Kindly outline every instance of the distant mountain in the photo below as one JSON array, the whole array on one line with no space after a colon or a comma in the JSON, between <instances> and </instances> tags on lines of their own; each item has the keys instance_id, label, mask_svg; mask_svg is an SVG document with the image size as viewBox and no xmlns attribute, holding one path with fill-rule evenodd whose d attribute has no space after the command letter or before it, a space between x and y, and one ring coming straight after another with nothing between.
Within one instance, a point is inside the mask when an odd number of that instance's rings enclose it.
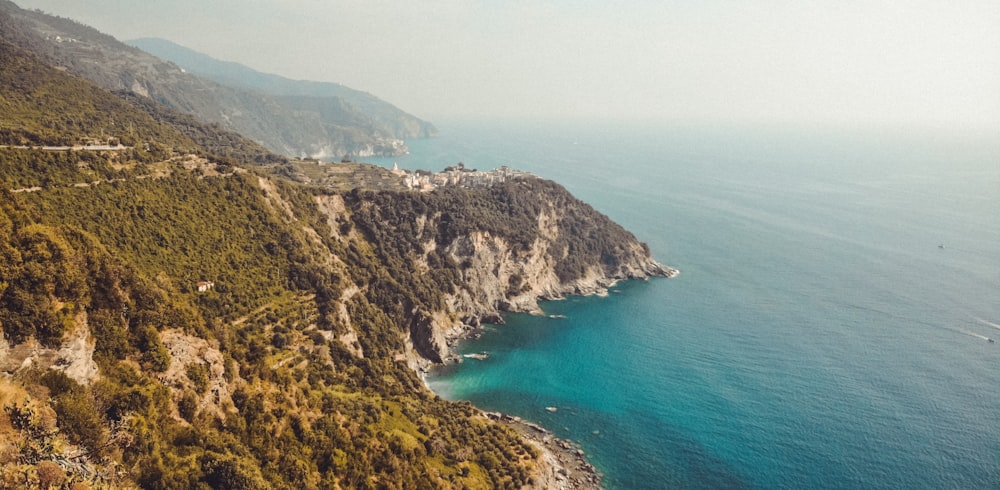
<instances>
[{"instance_id":1,"label":"distant mountain","mask_svg":"<svg viewBox=\"0 0 1000 490\"><path fill-rule=\"evenodd\" d=\"M338 158L346 153L355 156L391 155L405 153L404 138L428 136L434 127L368 95L357 91L355 98L332 96L276 95L257 89L230 87L190 73L176 65L118 41L112 37L70 20L20 8L10 1L0 0L0 38L29 52L51 65L88 79L109 90L131 92L202 120L242 134L277 153L297 157ZM397 114L400 120L394 120L392 114Z\"/></svg>"},{"instance_id":2,"label":"distant mountain","mask_svg":"<svg viewBox=\"0 0 1000 490\"><path fill-rule=\"evenodd\" d=\"M217 160L224 159L250 164L280 163L286 160L238 134L214 124L202 123L192 116L172 110L147 98L129 93L112 93L83 78L72 76L48 65L22 49L0 39L0 115L0 145L29 146L60 146L120 144L134 149L128 156L140 159L152 158L148 153L170 151L211 155Z\"/></svg>"},{"instance_id":3,"label":"distant mountain","mask_svg":"<svg viewBox=\"0 0 1000 490\"><path fill-rule=\"evenodd\" d=\"M436 133L436 128L431 124L406 113L394 106L366 92L356 90L337 83L294 80L276 75L260 72L239 63L222 61L164 39L156 38L142 38L125 42L132 46L174 63L191 73L228 86L256 90L270 95L281 96L288 106L300 110L316 104L317 100L335 98L348 106L358 109L374 121L378 127L389 130L399 138L417 138L428 137Z\"/></svg>"}]
</instances>

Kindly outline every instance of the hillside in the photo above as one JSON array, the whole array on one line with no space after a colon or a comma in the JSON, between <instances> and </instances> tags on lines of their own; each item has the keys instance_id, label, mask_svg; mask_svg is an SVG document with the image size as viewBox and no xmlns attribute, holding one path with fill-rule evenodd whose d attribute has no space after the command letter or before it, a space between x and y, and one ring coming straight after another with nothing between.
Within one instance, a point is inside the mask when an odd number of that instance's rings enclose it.
<instances>
[{"instance_id":1,"label":"hillside","mask_svg":"<svg viewBox=\"0 0 1000 490\"><path fill-rule=\"evenodd\" d=\"M73 479L124 487L134 482L145 488L229 487L246 488L362 488L380 483L391 488L414 488L421 482L437 486L520 487L536 467L534 450L468 406L445 402L429 394L406 364L395 360L407 354L406 313L395 306L409 297L360 239L336 243L322 222L293 224L295 219L318 219L308 191L204 162L179 162L159 176L130 175L118 182L85 187L61 186L2 196L3 289L0 317L4 332L2 363L13 381L8 393L26 392L10 400L3 465L10 478L48 461L72 461L79 466L63 465ZM212 280L212 288L198 292L197 281Z\"/></svg>"},{"instance_id":2,"label":"hillside","mask_svg":"<svg viewBox=\"0 0 1000 490\"><path fill-rule=\"evenodd\" d=\"M207 486L217 488L511 488L547 486L556 468L520 436L466 404L447 403L427 391L414 370L447 357L447 339L507 310L530 310L538 298L591 291L616 279L664 273L634 237L552 183L528 176L487 188L444 187L431 191L342 191L303 186L233 163L185 136L192 128L161 123L128 101L43 64L7 44L0 44L4 130L12 145L74 143L95 134L129 130L126 149L59 151L11 147L0 149L0 371L6 373L0 389L4 412L0 419L0 485L17 487L49 482L85 482L93 486L167 488ZM381 182L401 177L359 165L329 166L333 179ZM155 135L155 149L144 146ZM292 169L282 162L274 170Z\"/></svg>"},{"instance_id":3,"label":"hillside","mask_svg":"<svg viewBox=\"0 0 1000 490\"><path fill-rule=\"evenodd\" d=\"M182 117L151 116L142 106L40 62L37 58L0 41L0 100L5 105L3 128L12 146L0 148L0 347L0 488L82 484L95 488L551 488L560 477L558 463L514 431L465 403L446 402L429 392L418 377L419 370L448 358L447 341L506 311L532 311L539 299L596 291L616 280L667 274L635 237L554 183L525 174L474 188L446 184L424 192L406 189L401 176L369 166L276 161L247 167L237 158L256 158L253 152L223 155L197 141L211 130ZM44 150L33 146L76 141L128 129L120 147ZM288 174L323 186L295 183L281 176ZM238 134L218 133L241 147Z\"/></svg>"},{"instance_id":4,"label":"hillside","mask_svg":"<svg viewBox=\"0 0 1000 490\"><path fill-rule=\"evenodd\" d=\"M198 146L172 126L160 123L147 113L85 81L64 75L4 41L0 40L0 84L3 88L3 96L0 101L0 144L13 145L71 145L84 144L100 137L115 138L123 145L134 146L139 142L155 141L167 147L193 151Z\"/></svg>"},{"instance_id":5,"label":"hillside","mask_svg":"<svg viewBox=\"0 0 1000 490\"><path fill-rule=\"evenodd\" d=\"M0 38L32 53L49 64L90 80L107 90L133 93L199 119L242 134L276 153L294 157L339 158L345 154L357 156L393 155L405 152L404 138L424 136L433 131L431 126L374 97L357 95L350 100L340 96L312 96L305 100L299 96L273 95L258 90L230 87L190 74L176 65L118 41L93 29L63 18L21 9L8 0L0 0Z\"/></svg>"}]
</instances>

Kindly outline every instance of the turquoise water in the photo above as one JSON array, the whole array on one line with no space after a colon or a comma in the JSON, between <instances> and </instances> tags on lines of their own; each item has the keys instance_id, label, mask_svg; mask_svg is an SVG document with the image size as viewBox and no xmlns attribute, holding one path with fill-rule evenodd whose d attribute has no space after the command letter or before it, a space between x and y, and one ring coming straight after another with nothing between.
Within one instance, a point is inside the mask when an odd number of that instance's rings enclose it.
<instances>
[{"instance_id":1,"label":"turquoise water","mask_svg":"<svg viewBox=\"0 0 1000 490\"><path fill-rule=\"evenodd\" d=\"M484 169L506 164L556 180L648 242L656 258L683 271L679 278L623 283L608 297L571 298L542 305L547 314L567 316L563 319L510 314L505 325L490 327L482 339L461 345L462 352L489 351L491 357L440 371L428 383L440 395L527 418L580 442L612 488L1000 488L1000 345L985 340L1000 337L1000 138L899 132L861 133L791 129L458 123L442 124L443 137L411 143L412 155L397 160L402 168L439 169L458 162Z\"/></svg>"}]
</instances>

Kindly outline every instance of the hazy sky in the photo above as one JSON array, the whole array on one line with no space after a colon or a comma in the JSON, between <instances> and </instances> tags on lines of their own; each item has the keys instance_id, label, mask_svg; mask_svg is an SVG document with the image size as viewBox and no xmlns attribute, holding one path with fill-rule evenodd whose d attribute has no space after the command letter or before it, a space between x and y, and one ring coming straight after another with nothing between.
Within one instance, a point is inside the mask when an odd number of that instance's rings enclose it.
<instances>
[{"instance_id":1,"label":"hazy sky","mask_svg":"<svg viewBox=\"0 0 1000 490\"><path fill-rule=\"evenodd\" d=\"M124 40L139 37L162 37L212 56L292 78L339 82L375 94L421 117L474 116L553 118L593 118L870 124L972 125L1000 130L1000 0L838 0L834 1L774 0L607 1L387 0L15 0L19 5L78 20Z\"/></svg>"}]
</instances>

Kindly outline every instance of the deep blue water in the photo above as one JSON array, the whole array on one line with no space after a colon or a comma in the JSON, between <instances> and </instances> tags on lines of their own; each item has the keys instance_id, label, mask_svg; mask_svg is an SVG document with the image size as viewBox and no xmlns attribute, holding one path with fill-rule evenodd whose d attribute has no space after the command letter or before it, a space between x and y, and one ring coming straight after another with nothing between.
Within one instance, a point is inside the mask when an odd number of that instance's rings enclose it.
<instances>
[{"instance_id":1,"label":"deep blue water","mask_svg":"<svg viewBox=\"0 0 1000 490\"><path fill-rule=\"evenodd\" d=\"M608 297L572 298L542 305L546 312L566 319L510 315L505 325L490 328L481 340L462 345L463 352L490 351L486 361L470 359L427 380L439 395L528 418L582 444L610 488L1000 488L1000 345L986 342L987 336L1000 340L1000 139L998 135L823 131L812 129L452 122L443 124L441 138L411 142L412 155L397 160L401 167L437 170L460 161L481 170L507 164L557 181L649 243L656 258L683 271L679 278L623 283Z\"/></svg>"}]
</instances>

